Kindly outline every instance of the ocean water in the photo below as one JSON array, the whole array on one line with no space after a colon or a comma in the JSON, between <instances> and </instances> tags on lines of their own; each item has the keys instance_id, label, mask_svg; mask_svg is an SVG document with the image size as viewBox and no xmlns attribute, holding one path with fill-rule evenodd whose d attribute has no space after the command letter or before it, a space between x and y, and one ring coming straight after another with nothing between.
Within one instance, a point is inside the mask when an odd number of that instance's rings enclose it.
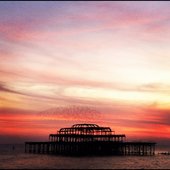
<instances>
[{"instance_id":1,"label":"ocean water","mask_svg":"<svg viewBox=\"0 0 170 170\"><path fill-rule=\"evenodd\" d=\"M15 145L15 149L13 149L13 145L0 145L0 169L169 169L170 167L170 155L159 155L158 156L157 151L155 156L110 156L96 157L98 156L90 157L72 157L66 156L52 155L38 154L34 154L24 153L24 145Z\"/></svg>"}]
</instances>

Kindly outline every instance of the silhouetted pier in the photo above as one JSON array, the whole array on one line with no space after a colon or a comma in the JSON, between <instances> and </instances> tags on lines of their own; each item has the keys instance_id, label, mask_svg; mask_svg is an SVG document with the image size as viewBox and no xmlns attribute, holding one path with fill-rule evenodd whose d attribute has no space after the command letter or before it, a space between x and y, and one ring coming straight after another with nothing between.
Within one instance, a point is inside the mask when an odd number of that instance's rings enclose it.
<instances>
[{"instance_id":1,"label":"silhouetted pier","mask_svg":"<svg viewBox=\"0 0 170 170\"><path fill-rule=\"evenodd\" d=\"M155 154L155 143L153 142L126 142L125 140L126 136L123 134L117 134L108 127L101 127L95 124L76 124L69 128L62 128L56 133L58 134L50 134L49 137L49 141L45 142L25 142L25 152L28 153L33 153L52 154L75 155L148 155L150 156Z\"/></svg>"}]
</instances>

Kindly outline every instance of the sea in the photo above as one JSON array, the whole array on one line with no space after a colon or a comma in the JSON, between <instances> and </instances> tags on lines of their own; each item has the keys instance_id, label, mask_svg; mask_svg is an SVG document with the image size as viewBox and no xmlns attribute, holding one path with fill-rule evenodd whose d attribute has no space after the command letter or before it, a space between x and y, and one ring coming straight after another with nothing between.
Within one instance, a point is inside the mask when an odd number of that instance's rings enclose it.
<instances>
[{"instance_id":1,"label":"sea","mask_svg":"<svg viewBox=\"0 0 170 170\"><path fill-rule=\"evenodd\" d=\"M0 169L169 169L170 167L170 155L161 155L157 153L162 151L161 150L157 151L156 152L155 156L103 156L77 157L73 157L56 155L36 154L24 153L24 145L22 144L17 144L13 145L9 144L1 144L0 147Z\"/></svg>"}]
</instances>

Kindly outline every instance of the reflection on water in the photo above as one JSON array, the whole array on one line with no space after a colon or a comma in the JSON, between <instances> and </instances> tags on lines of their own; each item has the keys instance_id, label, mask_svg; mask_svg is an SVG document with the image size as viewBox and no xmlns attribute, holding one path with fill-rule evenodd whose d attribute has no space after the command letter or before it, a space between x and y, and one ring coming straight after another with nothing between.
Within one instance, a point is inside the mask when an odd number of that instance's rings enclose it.
<instances>
[{"instance_id":1,"label":"reflection on water","mask_svg":"<svg viewBox=\"0 0 170 170\"><path fill-rule=\"evenodd\" d=\"M24 146L22 145L15 145L14 149L13 150L13 145L0 145L0 169L21 169L25 168L34 169L135 169L133 168L142 169L166 169L170 167L170 156L163 155L147 156L118 156L90 157L69 157L63 156L49 155L29 154L25 154L24 151Z\"/></svg>"}]
</instances>

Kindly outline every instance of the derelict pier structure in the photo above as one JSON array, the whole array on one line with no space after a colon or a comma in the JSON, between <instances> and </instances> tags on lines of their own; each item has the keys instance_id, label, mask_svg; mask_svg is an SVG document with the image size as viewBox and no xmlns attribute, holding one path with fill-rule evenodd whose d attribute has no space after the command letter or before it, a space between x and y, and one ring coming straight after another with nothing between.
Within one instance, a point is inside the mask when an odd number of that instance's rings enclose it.
<instances>
[{"instance_id":1,"label":"derelict pier structure","mask_svg":"<svg viewBox=\"0 0 170 170\"><path fill-rule=\"evenodd\" d=\"M55 134L50 134L49 137L49 141L45 142L25 142L25 152L28 153L34 153L51 154L74 155L141 155L145 155L150 156L155 154L155 144L157 143L151 142L126 142L126 138L125 134L115 134L114 130L113 132L110 127L102 127L95 124L76 124L71 127L66 128L62 128Z\"/></svg>"}]
</instances>

